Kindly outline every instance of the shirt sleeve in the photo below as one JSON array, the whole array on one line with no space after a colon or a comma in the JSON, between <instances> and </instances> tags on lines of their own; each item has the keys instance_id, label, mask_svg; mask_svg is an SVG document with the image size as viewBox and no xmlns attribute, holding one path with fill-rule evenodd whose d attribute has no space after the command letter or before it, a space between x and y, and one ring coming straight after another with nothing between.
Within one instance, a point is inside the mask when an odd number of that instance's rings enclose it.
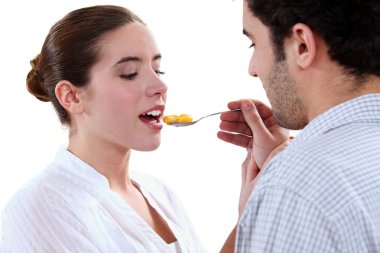
<instances>
[{"instance_id":1,"label":"shirt sleeve","mask_svg":"<svg viewBox=\"0 0 380 253\"><path fill-rule=\"evenodd\" d=\"M34 187L33 189L26 189L17 195L12 199L4 210L2 217L2 235L1 242L2 252L11 253L22 253L36 252L40 253L71 252L89 252L100 253L99 249L97 249L85 235L83 226L70 210L69 204L47 190L43 188Z\"/></svg>"},{"instance_id":2,"label":"shirt sleeve","mask_svg":"<svg viewBox=\"0 0 380 253\"><path fill-rule=\"evenodd\" d=\"M236 252L240 253L245 252L268 253L272 252L281 253L287 253L322 252L326 253L333 252L341 252L338 248L338 243L337 234L332 224L320 211L317 206L288 189L277 186L278 187L269 187L254 193L248 203L239 222L236 243Z\"/></svg>"}]
</instances>

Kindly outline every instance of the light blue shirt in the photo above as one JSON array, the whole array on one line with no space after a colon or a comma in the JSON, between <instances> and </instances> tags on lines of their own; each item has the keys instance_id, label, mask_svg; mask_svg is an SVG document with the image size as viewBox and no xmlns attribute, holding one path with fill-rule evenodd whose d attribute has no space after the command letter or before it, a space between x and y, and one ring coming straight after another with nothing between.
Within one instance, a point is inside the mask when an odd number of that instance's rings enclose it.
<instances>
[{"instance_id":1,"label":"light blue shirt","mask_svg":"<svg viewBox=\"0 0 380 253\"><path fill-rule=\"evenodd\" d=\"M288 147L271 161L252 193L239 222L236 241L236 252L257 253L267 252L286 253L309 253L314 252L327 253L331 252L354 253L380 253L380 94L371 94L357 98L339 105L320 115L311 122L305 128Z\"/></svg>"}]
</instances>

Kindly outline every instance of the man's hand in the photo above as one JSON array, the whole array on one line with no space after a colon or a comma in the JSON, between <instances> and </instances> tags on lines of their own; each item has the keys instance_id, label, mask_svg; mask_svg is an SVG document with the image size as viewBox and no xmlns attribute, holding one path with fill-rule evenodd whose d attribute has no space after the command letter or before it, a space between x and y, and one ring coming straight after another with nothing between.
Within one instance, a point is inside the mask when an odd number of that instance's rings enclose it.
<instances>
[{"instance_id":1,"label":"man's hand","mask_svg":"<svg viewBox=\"0 0 380 253\"><path fill-rule=\"evenodd\" d=\"M228 105L229 109L234 109L241 108L243 112L226 112L220 115L221 121L220 127L221 131L218 132L218 138L224 141L249 149L257 165L261 170L270 153L281 144L289 139L289 131L277 124L277 123L273 117L272 110L260 101L252 100L240 100L231 102Z\"/></svg>"}]
</instances>

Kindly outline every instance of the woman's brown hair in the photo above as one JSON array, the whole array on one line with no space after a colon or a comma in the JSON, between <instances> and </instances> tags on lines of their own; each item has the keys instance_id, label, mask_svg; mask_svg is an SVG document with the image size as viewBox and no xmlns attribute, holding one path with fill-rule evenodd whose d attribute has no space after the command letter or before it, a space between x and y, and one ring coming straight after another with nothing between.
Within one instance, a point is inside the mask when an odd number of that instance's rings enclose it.
<instances>
[{"instance_id":1,"label":"woman's brown hair","mask_svg":"<svg viewBox=\"0 0 380 253\"><path fill-rule=\"evenodd\" d=\"M119 6L103 5L99 5L75 10L66 15L51 28L46 38L40 53L31 62L32 68L27 76L27 88L30 93L40 100L46 102L51 101L63 125L70 125L70 117L68 113L60 104L55 94L55 88L58 82L62 80L66 80L78 87L84 87L89 81L89 70L97 62L100 47L98 43L100 39L104 34L114 30L126 24L143 21L128 9Z\"/></svg>"}]
</instances>

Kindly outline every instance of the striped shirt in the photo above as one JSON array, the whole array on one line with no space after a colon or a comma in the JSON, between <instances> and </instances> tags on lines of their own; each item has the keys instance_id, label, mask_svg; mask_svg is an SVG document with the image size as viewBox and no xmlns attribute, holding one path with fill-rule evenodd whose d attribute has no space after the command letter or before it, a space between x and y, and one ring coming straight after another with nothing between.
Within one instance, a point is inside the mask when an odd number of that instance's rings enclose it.
<instances>
[{"instance_id":1,"label":"striped shirt","mask_svg":"<svg viewBox=\"0 0 380 253\"><path fill-rule=\"evenodd\" d=\"M271 160L250 197L239 221L235 249L239 253L260 253L264 252L289 253L333 252L352 253L380 253L380 93L362 96L334 107L313 119L287 148Z\"/></svg>"},{"instance_id":2,"label":"striped shirt","mask_svg":"<svg viewBox=\"0 0 380 253\"><path fill-rule=\"evenodd\" d=\"M130 205L110 189L108 180L93 168L63 148L58 153L56 160L37 177L16 194L8 204L3 214L2 235L0 242L0 252L5 253L151 253L156 252L175 253L200 253L204 251L180 202L167 186L157 179L142 173L133 173L132 178L148 202L160 215L166 222L177 239L174 244L167 244L134 210Z\"/></svg>"}]
</instances>

